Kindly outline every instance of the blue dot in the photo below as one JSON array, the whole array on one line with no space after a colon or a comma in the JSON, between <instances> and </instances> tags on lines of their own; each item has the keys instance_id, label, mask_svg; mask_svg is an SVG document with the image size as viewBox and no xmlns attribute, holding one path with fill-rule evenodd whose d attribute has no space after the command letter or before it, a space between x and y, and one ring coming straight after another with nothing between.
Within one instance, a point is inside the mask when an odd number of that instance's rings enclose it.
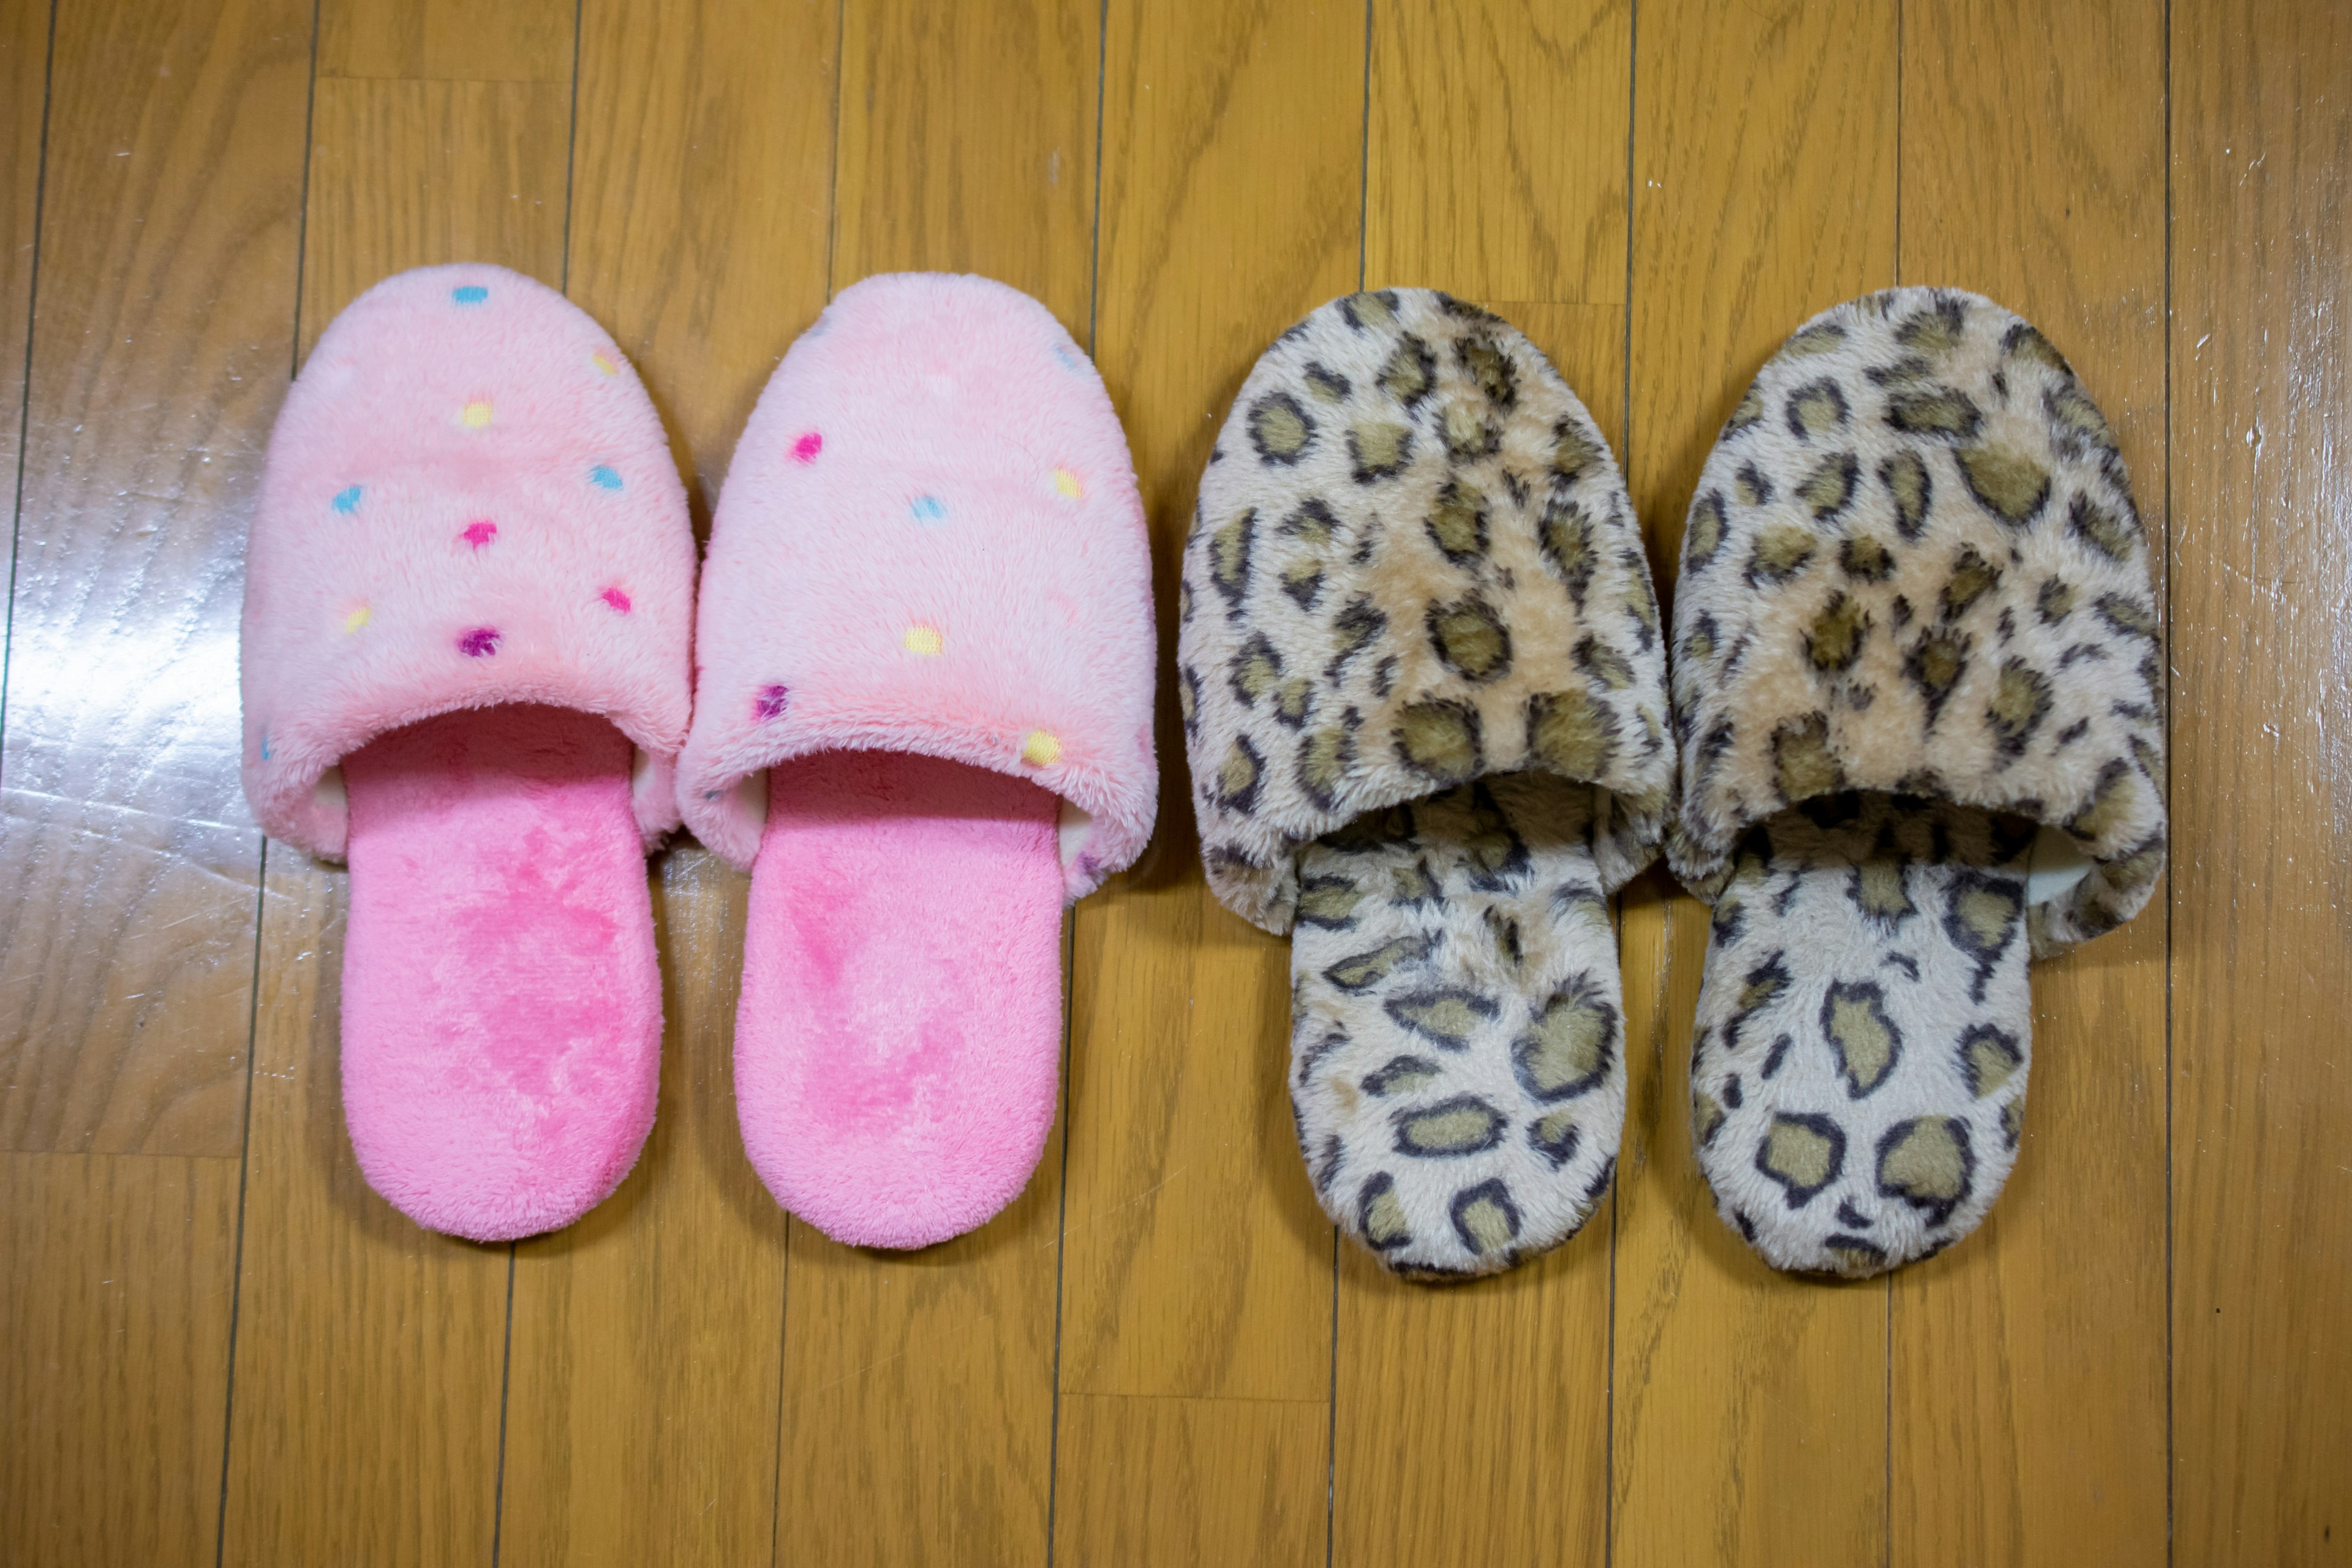
<instances>
[{"instance_id":1,"label":"blue dot","mask_svg":"<svg viewBox=\"0 0 2352 1568\"><path fill-rule=\"evenodd\" d=\"M260 739L258 752L260 761L267 763L272 760L272 751L269 739L266 731Z\"/></svg>"},{"instance_id":2,"label":"blue dot","mask_svg":"<svg viewBox=\"0 0 2352 1568\"><path fill-rule=\"evenodd\" d=\"M454 289L452 298L459 305L478 305L487 300L489 292L486 287L478 285L466 285Z\"/></svg>"},{"instance_id":3,"label":"blue dot","mask_svg":"<svg viewBox=\"0 0 2352 1568\"><path fill-rule=\"evenodd\" d=\"M911 513L916 521L928 526L943 521L946 516L946 507L937 497L926 495L917 499L911 505Z\"/></svg>"},{"instance_id":4,"label":"blue dot","mask_svg":"<svg viewBox=\"0 0 2352 1568\"><path fill-rule=\"evenodd\" d=\"M337 493L332 499L331 505L338 513L348 515L352 514L357 509L362 495L362 487L353 484Z\"/></svg>"},{"instance_id":5,"label":"blue dot","mask_svg":"<svg viewBox=\"0 0 2352 1568\"><path fill-rule=\"evenodd\" d=\"M620 490L623 487L622 477L609 466L600 465L593 468L589 477L593 483L609 490Z\"/></svg>"}]
</instances>

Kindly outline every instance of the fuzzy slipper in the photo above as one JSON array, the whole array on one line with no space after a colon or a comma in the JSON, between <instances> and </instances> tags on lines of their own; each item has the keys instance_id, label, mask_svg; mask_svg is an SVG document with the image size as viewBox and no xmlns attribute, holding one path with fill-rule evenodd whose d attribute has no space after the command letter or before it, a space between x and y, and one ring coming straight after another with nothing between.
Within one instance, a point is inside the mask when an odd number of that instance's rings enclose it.
<instances>
[{"instance_id":1,"label":"fuzzy slipper","mask_svg":"<svg viewBox=\"0 0 2352 1568\"><path fill-rule=\"evenodd\" d=\"M1607 1187L1619 1142L1624 1103L1621 983L1605 898L1656 854L1672 777L1658 607L1618 466L1580 402L1523 335L1487 311L1427 289L1355 294L1323 306L1277 341L1249 375L1211 456L1185 558L1178 681L1204 858L1213 890L1235 913L1293 941L1292 1104L1314 1187L1329 1215L1395 1271L1430 1278L1493 1272L1572 1236Z\"/></svg>"},{"instance_id":2,"label":"fuzzy slipper","mask_svg":"<svg viewBox=\"0 0 2352 1568\"><path fill-rule=\"evenodd\" d=\"M736 1045L737 1094L747 1152L781 1204L842 1242L901 1248L932 1244L976 1227L1017 1195L1034 1167L1055 1110L1061 1036L1060 910L1141 851L1157 805L1150 708L1154 639L1144 518L1123 434L1098 375L1049 311L1008 286L975 277L896 274L846 289L785 356L740 441L716 518L702 595L696 718L679 776L687 820L707 845L753 873Z\"/></svg>"},{"instance_id":3,"label":"fuzzy slipper","mask_svg":"<svg viewBox=\"0 0 2352 1568\"><path fill-rule=\"evenodd\" d=\"M275 428L250 536L243 625L244 785L268 834L352 868L341 998L341 1077L352 1143L370 1184L423 1226L482 1240L509 1239L568 1224L613 1191L632 1166L654 1116L662 1011L643 854L677 824L672 766L687 731L694 549L683 493L657 415L608 335L552 289L496 266L454 266L414 270L380 282L331 325L289 393Z\"/></svg>"},{"instance_id":4,"label":"fuzzy slipper","mask_svg":"<svg viewBox=\"0 0 2352 1568\"><path fill-rule=\"evenodd\" d=\"M1863 1277L1935 1253L1977 1226L2015 1161L2030 1057L2027 965L2129 920L2150 898L2166 850L2158 656L2147 548L2113 434L2063 358L2036 329L1987 300L1961 292L1906 288L1838 306L1802 327L1762 370L1707 459L1688 520L1675 605L1675 712L1685 792L1668 852L1676 873L1714 909L1693 1054L1694 1139L1721 1213L1776 1268Z\"/></svg>"}]
</instances>

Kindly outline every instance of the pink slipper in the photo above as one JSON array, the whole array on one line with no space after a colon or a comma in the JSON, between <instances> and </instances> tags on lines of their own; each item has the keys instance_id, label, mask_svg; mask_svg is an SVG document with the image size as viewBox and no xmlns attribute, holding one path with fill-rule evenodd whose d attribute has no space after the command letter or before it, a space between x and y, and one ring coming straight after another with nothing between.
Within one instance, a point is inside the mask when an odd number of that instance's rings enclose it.
<instances>
[{"instance_id":1,"label":"pink slipper","mask_svg":"<svg viewBox=\"0 0 2352 1568\"><path fill-rule=\"evenodd\" d=\"M1154 649L1147 534L1124 436L1097 374L1050 313L1022 293L980 278L898 274L845 289L784 359L741 437L716 518L701 597L696 721L678 770L686 821L709 847L753 871L736 1046L738 1101L748 1153L781 1203L842 1242L897 1247L924 1247L978 1226L1018 1194L1034 1165L1055 1113L1061 1033L1060 910L1139 853L1156 810L1151 702Z\"/></svg>"},{"instance_id":2,"label":"pink slipper","mask_svg":"<svg viewBox=\"0 0 2352 1568\"><path fill-rule=\"evenodd\" d=\"M342 313L321 339L278 416L250 538L243 629L244 785L270 835L352 868L342 987L341 1067L347 1118L361 1166L374 1189L424 1226L480 1240L509 1239L569 1224L614 1189L632 1166L654 1116L662 1009L643 853L675 826L674 762L688 728L694 546L682 490L658 416L610 337L553 290L502 268L466 265L413 270L381 282Z\"/></svg>"}]
</instances>

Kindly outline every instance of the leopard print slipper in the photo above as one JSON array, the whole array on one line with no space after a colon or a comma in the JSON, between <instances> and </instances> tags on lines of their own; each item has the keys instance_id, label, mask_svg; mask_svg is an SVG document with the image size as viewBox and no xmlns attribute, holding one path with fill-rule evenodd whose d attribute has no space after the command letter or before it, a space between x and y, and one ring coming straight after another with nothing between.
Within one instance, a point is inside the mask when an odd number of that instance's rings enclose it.
<instances>
[{"instance_id":1,"label":"leopard print slipper","mask_svg":"<svg viewBox=\"0 0 2352 1568\"><path fill-rule=\"evenodd\" d=\"M2113 433L2061 355L2036 329L1987 299L1907 288L1841 305L1803 326L1764 367L1708 457L1688 519L1675 608L1675 724L1682 750L1682 799L1667 847L1675 871L1714 909L1692 1057L1693 1135L1721 1215L1776 1268L1865 1277L1941 1250L1979 1224L2015 1162L2030 1058L2028 964L2121 924L2148 901L2166 853L2159 664L2147 542Z\"/></svg>"},{"instance_id":2,"label":"leopard print slipper","mask_svg":"<svg viewBox=\"0 0 2352 1568\"><path fill-rule=\"evenodd\" d=\"M1656 855L1673 781L1657 605L1622 479L1591 416L1539 352L1498 317L1435 291L1399 289L1350 296L1321 307L1275 343L1244 383L1202 478L1181 591L1179 693L1208 879L1223 903L1271 932L1293 932L1292 1099L1303 1152L1324 1208L1393 1270L1431 1279L1494 1272L1567 1239L1591 1215L1612 1173L1625 1105L1621 985L1606 896Z\"/></svg>"}]
</instances>

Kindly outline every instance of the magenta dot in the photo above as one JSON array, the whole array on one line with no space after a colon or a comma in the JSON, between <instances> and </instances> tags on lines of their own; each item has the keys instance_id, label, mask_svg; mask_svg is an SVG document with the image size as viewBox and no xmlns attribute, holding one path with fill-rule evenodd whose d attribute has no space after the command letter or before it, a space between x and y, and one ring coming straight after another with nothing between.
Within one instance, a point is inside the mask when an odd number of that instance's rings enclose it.
<instances>
[{"instance_id":1,"label":"magenta dot","mask_svg":"<svg viewBox=\"0 0 2352 1568\"><path fill-rule=\"evenodd\" d=\"M823 438L821 433L812 430L799 437L792 447L792 455L798 463L806 464L813 462L823 449Z\"/></svg>"},{"instance_id":2,"label":"magenta dot","mask_svg":"<svg viewBox=\"0 0 2352 1568\"><path fill-rule=\"evenodd\" d=\"M481 548L496 538L498 531L496 522L486 520L478 520L469 523L463 531L462 536L466 542L477 549Z\"/></svg>"},{"instance_id":3,"label":"magenta dot","mask_svg":"<svg viewBox=\"0 0 2352 1568\"><path fill-rule=\"evenodd\" d=\"M475 627L462 633L457 643L458 651L469 658L479 658L494 655L500 638L500 633L493 627Z\"/></svg>"},{"instance_id":4,"label":"magenta dot","mask_svg":"<svg viewBox=\"0 0 2352 1568\"><path fill-rule=\"evenodd\" d=\"M624 590L616 586L605 589L600 595L603 601L618 613L628 614L633 606L630 597Z\"/></svg>"},{"instance_id":5,"label":"magenta dot","mask_svg":"<svg viewBox=\"0 0 2352 1568\"><path fill-rule=\"evenodd\" d=\"M783 715L789 705L789 689L782 684L772 684L761 688L755 700L755 714L761 720L773 720Z\"/></svg>"}]
</instances>

